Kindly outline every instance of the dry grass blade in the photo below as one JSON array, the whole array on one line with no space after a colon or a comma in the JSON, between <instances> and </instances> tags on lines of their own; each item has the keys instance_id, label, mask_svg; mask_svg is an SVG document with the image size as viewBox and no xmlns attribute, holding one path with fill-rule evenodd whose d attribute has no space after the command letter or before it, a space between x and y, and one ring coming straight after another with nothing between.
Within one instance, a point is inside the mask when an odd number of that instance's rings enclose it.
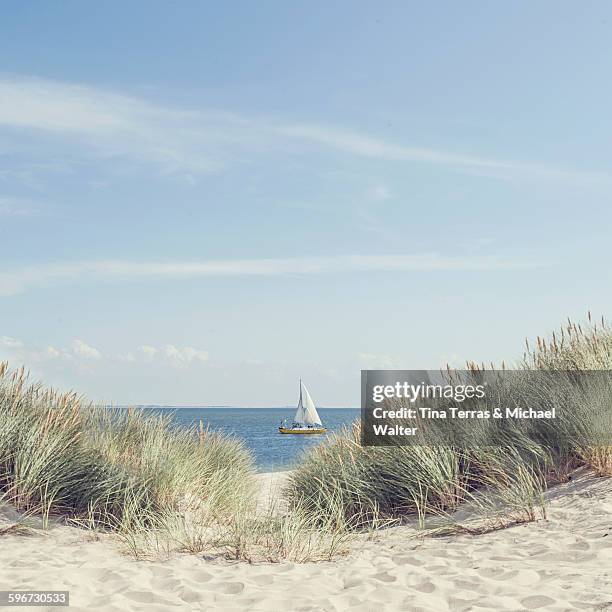
<instances>
[{"instance_id":1,"label":"dry grass blade","mask_svg":"<svg viewBox=\"0 0 612 612\"><path fill-rule=\"evenodd\" d=\"M602 383L585 389L575 383L571 372L589 370L612 371L612 334L604 320L594 325L591 315L586 326L570 322L549 340L538 337L534 346L527 340L524 358L516 367L523 375L514 377L515 384L499 390L499 404L516 406L518 401L546 408L562 403L570 407L552 427L532 427L500 434L487 427L473 433L472 443L460 449L451 444L361 448L358 444L358 424L308 452L291 478L288 495L292 504L300 504L320 521L329 519L329 496L336 495L347 524L374 525L376 521L401 520L405 517L415 517L423 530L433 517L435 529L473 531L489 530L546 516L544 493L549 482L564 481L577 466L588 465L601 476L612 476L612 376L601 376ZM457 508L470 503L478 510L481 527L456 522L452 515ZM475 378L485 370L485 365L469 361L467 368ZM534 371L555 373L555 386L546 385L547 376L527 376ZM448 377L453 378L453 371L447 367Z\"/></svg>"}]
</instances>

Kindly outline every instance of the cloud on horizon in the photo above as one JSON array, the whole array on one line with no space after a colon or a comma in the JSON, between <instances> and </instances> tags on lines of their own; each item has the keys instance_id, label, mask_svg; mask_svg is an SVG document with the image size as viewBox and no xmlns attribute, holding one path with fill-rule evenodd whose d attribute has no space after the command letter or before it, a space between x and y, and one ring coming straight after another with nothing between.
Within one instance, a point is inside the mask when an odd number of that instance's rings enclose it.
<instances>
[{"instance_id":1,"label":"cloud on horizon","mask_svg":"<svg viewBox=\"0 0 612 612\"><path fill-rule=\"evenodd\" d=\"M82 363L94 360L99 360L103 358L102 352L80 339L74 339L70 345L66 347L58 347L50 345L43 347L39 347L29 346L21 340L6 336L0 336L0 352L7 354L12 358L29 362L40 362L61 360L66 361L72 361Z\"/></svg>"},{"instance_id":2,"label":"cloud on horizon","mask_svg":"<svg viewBox=\"0 0 612 612\"><path fill-rule=\"evenodd\" d=\"M141 345L137 350L122 354L106 354L80 339L76 338L68 346L62 347L50 345L42 347L28 345L20 339L6 336L0 336L0 359L4 356L19 362L36 364L54 362L70 363L78 367L85 367L90 369L95 362L114 362L123 364L138 363L150 364L154 362L180 368L195 364L202 364L208 362L209 358L208 351L189 346L182 347L171 344L157 347L148 345Z\"/></svg>"}]
</instances>

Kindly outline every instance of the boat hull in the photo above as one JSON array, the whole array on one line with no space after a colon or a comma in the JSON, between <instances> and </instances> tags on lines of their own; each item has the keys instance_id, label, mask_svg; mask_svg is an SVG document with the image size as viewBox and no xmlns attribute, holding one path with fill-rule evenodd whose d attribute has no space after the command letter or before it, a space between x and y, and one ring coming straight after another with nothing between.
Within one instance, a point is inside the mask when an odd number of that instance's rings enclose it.
<instances>
[{"instance_id":1,"label":"boat hull","mask_svg":"<svg viewBox=\"0 0 612 612\"><path fill-rule=\"evenodd\" d=\"M323 427L319 428L289 428L279 427L278 431L282 434L299 434L306 435L321 434L326 433L327 429Z\"/></svg>"}]
</instances>

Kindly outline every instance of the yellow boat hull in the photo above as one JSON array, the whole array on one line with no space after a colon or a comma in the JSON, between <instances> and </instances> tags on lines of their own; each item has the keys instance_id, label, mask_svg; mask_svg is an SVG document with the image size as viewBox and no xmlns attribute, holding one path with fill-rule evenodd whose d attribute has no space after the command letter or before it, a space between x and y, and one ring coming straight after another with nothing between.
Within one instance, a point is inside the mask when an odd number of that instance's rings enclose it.
<instances>
[{"instance_id":1,"label":"yellow boat hull","mask_svg":"<svg viewBox=\"0 0 612 612\"><path fill-rule=\"evenodd\" d=\"M325 433L327 431L326 428L313 428L295 429L289 428L279 427L279 432L282 434L304 434L308 435Z\"/></svg>"}]
</instances>

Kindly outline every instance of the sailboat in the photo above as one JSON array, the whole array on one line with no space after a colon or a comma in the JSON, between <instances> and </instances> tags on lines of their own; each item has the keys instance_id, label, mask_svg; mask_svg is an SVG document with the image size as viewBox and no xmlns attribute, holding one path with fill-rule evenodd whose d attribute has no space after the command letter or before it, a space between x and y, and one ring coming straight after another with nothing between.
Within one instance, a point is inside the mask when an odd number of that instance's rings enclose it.
<instances>
[{"instance_id":1,"label":"sailboat","mask_svg":"<svg viewBox=\"0 0 612 612\"><path fill-rule=\"evenodd\" d=\"M321 434L326 432L326 428L322 424L314 403L306 387L300 379L300 391L299 400L296 413L290 427L286 425L287 419L283 420L279 428L279 432L283 434Z\"/></svg>"}]
</instances>

